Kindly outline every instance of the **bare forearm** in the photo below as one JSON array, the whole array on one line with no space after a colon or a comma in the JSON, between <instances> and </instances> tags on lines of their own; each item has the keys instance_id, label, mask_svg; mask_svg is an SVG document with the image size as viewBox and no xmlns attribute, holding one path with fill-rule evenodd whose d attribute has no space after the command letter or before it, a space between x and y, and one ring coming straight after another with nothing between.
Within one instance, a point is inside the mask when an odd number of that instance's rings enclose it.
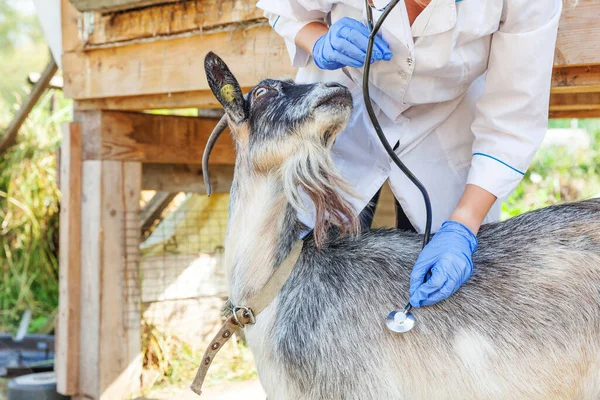
<instances>
[{"instance_id":1,"label":"bare forearm","mask_svg":"<svg viewBox=\"0 0 600 400\"><path fill-rule=\"evenodd\" d=\"M311 22L302 28L297 34L295 38L295 44L301 48L308 53L311 54L314 45L317 40L328 32L328 28L323 24L319 22Z\"/></svg>"},{"instance_id":2,"label":"bare forearm","mask_svg":"<svg viewBox=\"0 0 600 400\"><path fill-rule=\"evenodd\" d=\"M456 208L449 219L459 222L468 227L476 235L484 219L490 210L497 198L495 196L479 186L468 184Z\"/></svg>"}]
</instances>

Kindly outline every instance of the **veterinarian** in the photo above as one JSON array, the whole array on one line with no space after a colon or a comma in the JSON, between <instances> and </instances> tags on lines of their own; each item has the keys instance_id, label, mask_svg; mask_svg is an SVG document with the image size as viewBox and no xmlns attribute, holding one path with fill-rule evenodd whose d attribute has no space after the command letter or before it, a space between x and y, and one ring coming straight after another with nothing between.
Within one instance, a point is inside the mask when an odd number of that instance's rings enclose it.
<instances>
[{"instance_id":1,"label":"veterinarian","mask_svg":"<svg viewBox=\"0 0 600 400\"><path fill-rule=\"evenodd\" d=\"M395 7L384 24L375 43L370 78L370 93L379 120L389 142L403 161L426 187L430 195L433 209L433 230L438 232L421 253L411 274L410 302L415 307L432 305L452 295L472 274L472 254L477 248L477 233L481 224L499 220L501 202L513 191L522 178L539 146L547 128L548 108L555 43L562 4L560 0L406 0ZM369 200L375 199L387 179L397 200L397 226L401 228L423 232L426 216L421 193L392 162L378 139L366 112L362 96L362 70L369 34L363 0L260 0L257 6L263 9L273 29L284 38L293 65L299 68L297 83L336 81L346 86L352 91L355 107L351 120L334 144L331 154L339 170L360 196L349 199L357 211L368 209ZM383 9L389 0L374 0L375 8ZM301 215L302 221L311 226L311 216ZM429 270L433 273L425 284L423 279ZM382 13L374 10L375 20Z\"/></svg>"}]
</instances>

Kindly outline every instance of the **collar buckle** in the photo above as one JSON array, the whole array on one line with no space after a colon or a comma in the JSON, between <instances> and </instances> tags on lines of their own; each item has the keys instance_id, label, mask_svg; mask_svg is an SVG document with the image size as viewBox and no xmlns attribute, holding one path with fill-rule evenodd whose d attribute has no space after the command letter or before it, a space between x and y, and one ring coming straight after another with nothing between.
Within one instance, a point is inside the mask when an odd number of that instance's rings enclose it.
<instances>
[{"instance_id":1,"label":"collar buckle","mask_svg":"<svg viewBox=\"0 0 600 400\"><path fill-rule=\"evenodd\" d=\"M232 310L233 312L233 316L235 320L242 329L248 324L255 324L256 320L253 311L249 307L243 306L233 306ZM245 322L241 321L244 320Z\"/></svg>"}]
</instances>

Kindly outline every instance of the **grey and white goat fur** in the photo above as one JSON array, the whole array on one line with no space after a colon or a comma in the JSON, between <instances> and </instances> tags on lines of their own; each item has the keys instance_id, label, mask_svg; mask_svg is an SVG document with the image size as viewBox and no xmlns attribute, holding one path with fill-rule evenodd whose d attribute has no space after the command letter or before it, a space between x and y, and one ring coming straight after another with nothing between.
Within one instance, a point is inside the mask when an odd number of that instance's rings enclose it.
<instances>
[{"instance_id":1,"label":"grey and white goat fur","mask_svg":"<svg viewBox=\"0 0 600 400\"><path fill-rule=\"evenodd\" d=\"M408 297L409 274L421 248L422 236L392 229L377 229L357 234L357 216L339 192L348 189L332 165L329 152L337 133L343 128L351 114L352 100L347 89L337 84L296 85L292 81L264 80L244 97L236 80L222 60L209 52L204 64L210 86L226 112L237 153L224 258L229 269L231 303L243 306L246 299L258 292L288 253L303 227L296 217L301 192L311 198L317 210L314 239L307 240L291 276L273 302L258 317L255 325L246 326L246 337L255 359L260 379L270 400L472 399L600 399L600 200L592 200L550 207L480 228L478 250L473 254L474 272L472 278L453 296L435 306L418 309L416 328L404 335L386 330L385 319L390 310L401 308Z\"/></svg>"}]
</instances>

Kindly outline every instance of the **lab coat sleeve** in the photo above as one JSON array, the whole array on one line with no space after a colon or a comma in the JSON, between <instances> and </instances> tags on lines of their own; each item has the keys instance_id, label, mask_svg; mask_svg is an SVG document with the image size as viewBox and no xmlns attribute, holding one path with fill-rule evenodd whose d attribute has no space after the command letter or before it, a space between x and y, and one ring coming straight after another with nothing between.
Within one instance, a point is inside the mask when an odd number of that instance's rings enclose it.
<instances>
[{"instance_id":1,"label":"lab coat sleeve","mask_svg":"<svg viewBox=\"0 0 600 400\"><path fill-rule=\"evenodd\" d=\"M295 38L297 33L307 24L313 22L323 22L328 12L331 12L332 2L319 0L262 0L257 3L257 7L263 9L265 17L269 20L269 23L278 34L284 38L289 55L293 66L298 67L303 67L307 65L312 55L306 52L295 44Z\"/></svg>"},{"instance_id":2,"label":"lab coat sleeve","mask_svg":"<svg viewBox=\"0 0 600 400\"><path fill-rule=\"evenodd\" d=\"M492 35L485 90L476 106L476 115L472 127L474 138L472 162L467 182L483 188L501 199L507 197L518 185L540 145L547 129L548 111L554 51L562 4L562 0L505 0L503 17L498 30Z\"/></svg>"}]
</instances>

